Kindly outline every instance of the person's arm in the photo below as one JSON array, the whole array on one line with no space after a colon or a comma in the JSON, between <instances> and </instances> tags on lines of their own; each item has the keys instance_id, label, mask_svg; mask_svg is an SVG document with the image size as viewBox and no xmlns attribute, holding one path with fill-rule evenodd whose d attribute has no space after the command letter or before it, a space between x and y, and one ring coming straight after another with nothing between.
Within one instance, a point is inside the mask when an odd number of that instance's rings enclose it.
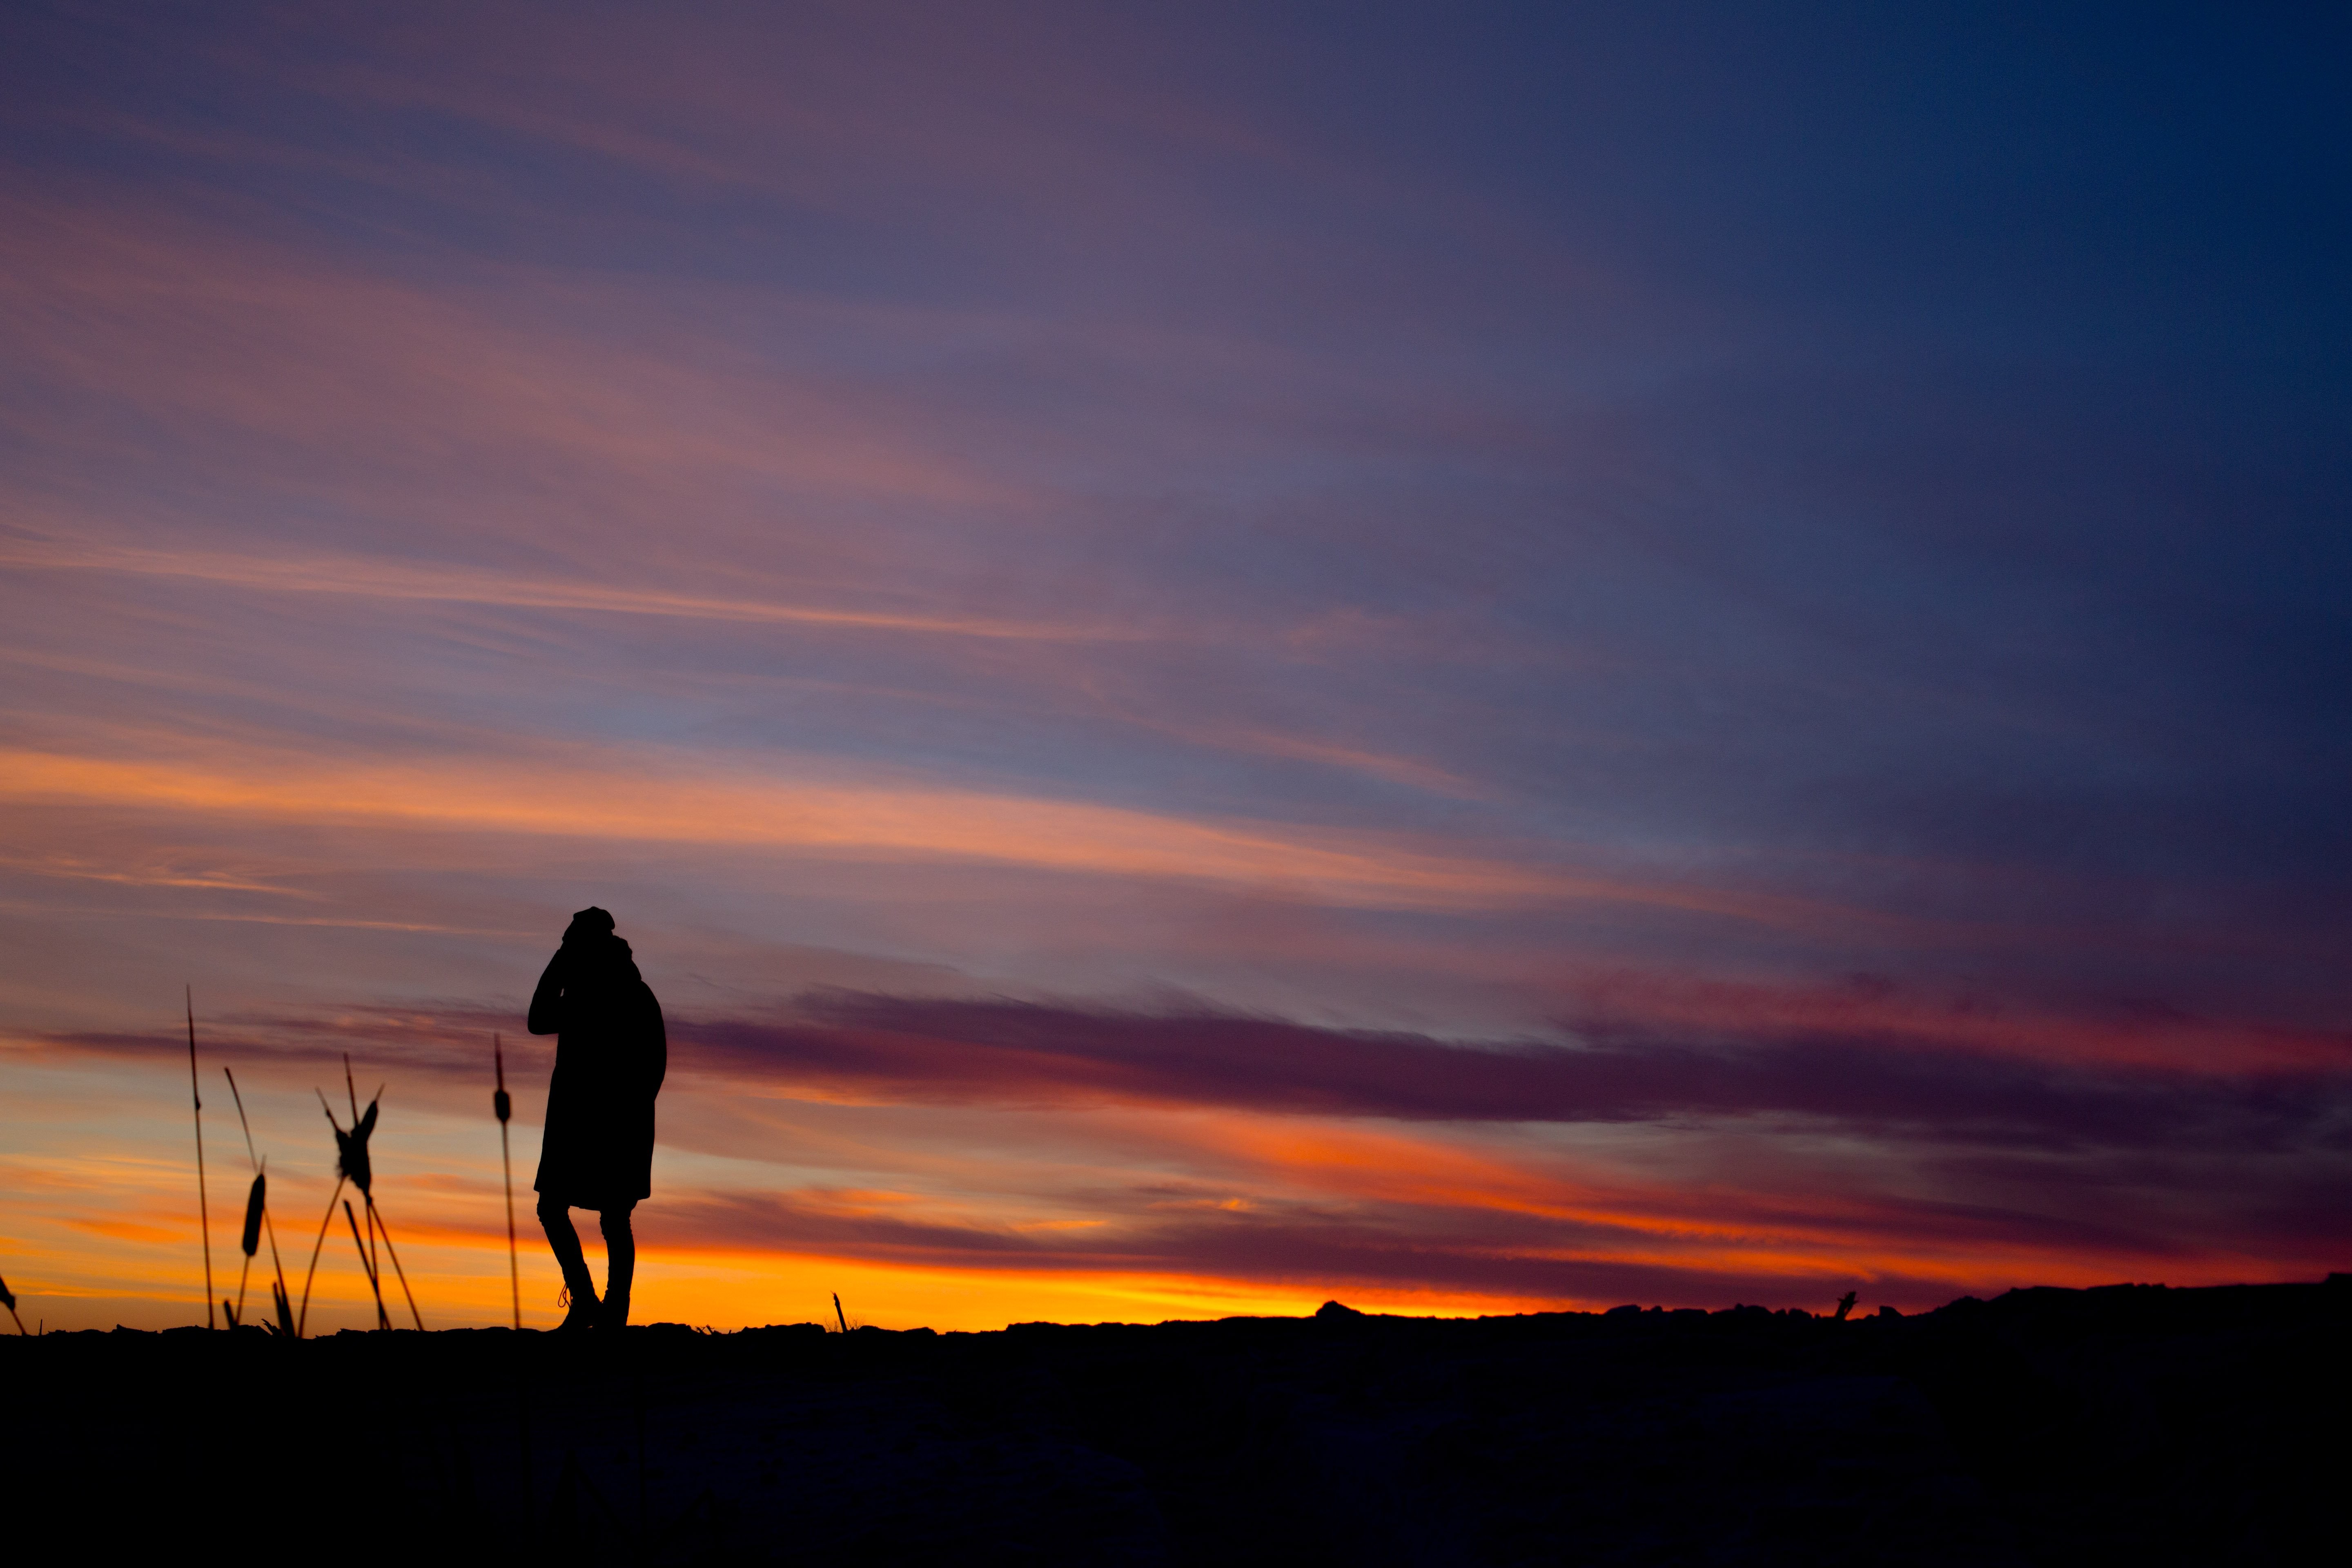
<instances>
[{"instance_id":1,"label":"person's arm","mask_svg":"<svg viewBox=\"0 0 2352 1568\"><path fill-rule=\"evenodd\" d=\"M560 948L547 966L539 981L530 1005L527 1022L528 1031L535 1036L559 1033L562 1026L562 977L559 972L563 966L565 954Z\"/></svg>"},{"instance_id":2,"label":"person's arm","mask_svg":"<svg viewBox=\"0 0 2352 1568\"><path fill-rule=\"evenodd\" d=\"M667 1072L667 1048L666 1027L657 999L647 987L645 992L645 1003L648 1017L648 1099L657 1095Z\"/></svg>"}]
</instances>

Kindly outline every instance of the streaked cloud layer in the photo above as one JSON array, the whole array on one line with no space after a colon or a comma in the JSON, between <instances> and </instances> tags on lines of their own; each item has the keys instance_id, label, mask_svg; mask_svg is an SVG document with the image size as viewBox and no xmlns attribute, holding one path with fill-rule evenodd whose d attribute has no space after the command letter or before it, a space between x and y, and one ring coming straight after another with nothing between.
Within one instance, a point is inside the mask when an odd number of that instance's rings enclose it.
<instances>
[{"instance_id":1,"label":"streaked cloud layer","mask_svg":"<svg viewBox=\"0 0 2352 1568\"><path fill-rule=\"evenodd\" d=\"M236 1066L289 1218L327 1189L316 1100L346 1049L387 1092L386 1196L446 1318L499 1315L501 1219L479 1100L492 1029L535 1080L543 1044L513 1040L531 980L572 908L613 907L673 1018L677 1048L646 1237L649 1310L701 1322L805 1317L844 1280L879 1322L1309 1308L1332 1293L1431 1310L1620 1300L1927 1301L2020 1282L2303 1277L2336 1265L2347 1144L2347 511L2346 114L2312 18L2185 12L2113 29L2067 21L1412 11L705 6L690 12L20 8L0 26L0 779L8 1280L52 1321L171 1321L194 1298L173 1021L192 982L213 1058Z\"/></svg>"}]
</instances>

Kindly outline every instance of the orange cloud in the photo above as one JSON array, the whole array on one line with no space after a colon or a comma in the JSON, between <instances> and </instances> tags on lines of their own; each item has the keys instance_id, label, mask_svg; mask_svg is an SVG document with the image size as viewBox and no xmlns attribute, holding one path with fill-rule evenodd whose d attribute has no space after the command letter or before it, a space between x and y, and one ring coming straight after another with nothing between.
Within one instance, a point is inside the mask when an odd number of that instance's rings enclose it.
<instances>
[{"instance_id":1,"label":"orange cloud","mask_svg":"<svg viewBox=\"0 0 2352 1568\"><path fill-rule=\"evenodd\" d=\"M625 771L593 753L548 754L519 766L457 758L429 767L392 763L335 764L305 755L246 752L133 760L17 748L0 751L0 798L232 814L319 822L373 822L465 830L886 856L968 858L1081 873L1270 885L1337 904L1397 908L1475 909L1570 901L1658 905L1759 917L1774 912L1773 900L1605 880L1544 868L1432 852L1390 838L1244 822L1200 821L1097 805L933 788L803 784L760 776L747 768L678 758L675 772Z\"/></svg>"}]
</instances>

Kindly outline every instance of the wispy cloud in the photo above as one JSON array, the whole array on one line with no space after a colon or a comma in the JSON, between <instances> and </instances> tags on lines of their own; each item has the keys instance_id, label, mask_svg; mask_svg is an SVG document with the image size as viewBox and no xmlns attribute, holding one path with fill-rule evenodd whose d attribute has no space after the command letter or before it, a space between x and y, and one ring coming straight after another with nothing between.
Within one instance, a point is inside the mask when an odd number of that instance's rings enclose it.
<instances>
[{"instance_id":1,"label":"wispy cloud","mask_svg":"<svg viewBox=\"0 0 2352 1568\"><path fill-rule=\"evenodd\" d=\"M122 548L93 550L42 540L0 542L0 566L27 570L97 572L187 581L268 593L312 594L758 624L796 625L938 636L1054 642L1129 641L1152 635L1138 627L930 616L782 604L500 576L461 566L422 567L367 559L294 561L211 553L175 553Z\"/></svg>"},{"instance_id":2,"label":"wispy cloud","mask_svg":"<svg viewBox=\"0 0 2352 1568\"><path fill-rule=\"evenodd\" d=\"M1806 923L1839 915L1771 895L1601 879L1568 869L1466 856L1403 837L1343 833L1274 823L1192 820L1091 804L895 784L794 783L736 764L721 772L708 756L665 773L548 749L525 765L452 757L432 763L337 763L305 756L189 749L161 734L150 740L178 756L130 758L15 749L0 753L0 795L19 800L95 804L312 822L379 821L465 830L645 843L678 842L875 856L918 856L1007 862L1087 876L1137 877L1276 887L1334 904L1410 909L1489 908L1575 901L1664 908L1770 923Z\"/></svg>"}]
</instances>

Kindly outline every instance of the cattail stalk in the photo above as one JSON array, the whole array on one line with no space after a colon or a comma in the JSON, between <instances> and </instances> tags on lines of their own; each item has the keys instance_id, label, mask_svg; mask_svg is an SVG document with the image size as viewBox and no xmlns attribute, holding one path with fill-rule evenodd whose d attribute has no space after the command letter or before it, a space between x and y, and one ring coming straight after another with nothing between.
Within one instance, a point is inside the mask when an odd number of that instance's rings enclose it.
<instances>
[{"instance_id":1,"label":"cattail stalk","mask_svg":"<svg viewBox=\"0 0 2352 1568\"><path fill-rule=\"evenodd\" d=\"M337 1172L338 1183L322 1219L306 1280L301 1310L298 1320L298 1331L307 1324L307 1306L323 1240L345 1182L354 1182L365 1194L370 1185L371 1172L366 1152L366 1141L372 1131L372 1121L363 1127L358 1113L347 1052L344 1056L347 1083L355 1121L349 1135L336 1121L321 1091L316 1091L335 1136L338 1152ZM362 1264L373 1281L375 1270L362 1246Z\"/></svg>"},{"instance_id":2,"label":"cattail stalk","mask_svg":"<svg viewBox=\"0 0 2352 1568\"><path fill-rule=\"evenodd\" d=\"M341 1206L346 1215L363 1271L367 1275L375 1300L379 1330L389 1330L389 1321L383 1301L379 1281L366 1245L362 1240L358 1221L348 1200L343 1200Z\"/></svg>"},{"instance_id":3,"label":"cattail stalk","mask_svg":"<svg viewBox=\"0 0 2352 1568\"><path fill-rule=\"evenodd\" d=\"M291 1334L293 1324L287 1305L289 1297L281 1258L265 1197L249 1199L247 1225L250 1231L254 1203L258 1200L261 1226L271 1247L276 1279L273 1289L282 1331ZM249 1121L242 1107L241 1097L230 1070L225 1065L224 1071L230 1085L257 1180L256 1194L260 1194L262 1179L266 1174L266 1163L258 1160L250 1135ZM243 1293L241 1285L239 1302L240 1315L243 1308Z\"/></svg>"},{"instance_id":4,"label":"cattail stalk","mask_svg":"<svg viewBox=\"0 0 2352 1568\"><path fill-rule=\"evenodd\" d=\"M383 1090L381 1085L363 1115L360 1112L348 1053L344 1057L347 1089L354 1121L348 1133L336 1120L321 1091L318 1097L336 1138L338 1183L322 1222L306 1280L300 1316L295 1321L298 1337L307 1321L307 1307L323 1238L340 1200L376 1303L378 1329L389 1331L390 1321L382 1296L378 1241L389 1256L418 1330L425 1327L385 1225L373 1198L368 1142L375 1126ZM341 1195L346 1182L360 1188L368 1215L364 1237L352 1205ZM285 1312L281 1292L280 1311Z\"/></svg>"},{"instance_id":5,"label":"cattail stalk","mask_svg":"<svg viewBox=\"0 0 2352 1568\"><path fill-rule=\"evenodd\" d=\"M365 1197L371 1225L375 1234L381 1237L385 1255L389 1257L418 1331L423 1331L424 1326L389 1234L388 1226L370 1194Z\"/></svg>"},{"instance_id":6,"label":"cattail stalk","mask_svg":"<svg viewBox=\"0 0 2352 1568\"><path fill-rule=\"evenodd\" d=\"M843 1312L840 1299L837 1292L833 1292L832 1299L836 1310L837 1320L840 1323L841 1331L845 1336L849 1331L845 1320L845 1316Z\"/></svg>"},{"instance_id":7,"label":"cattail stalk","mask_svg":"<svg viewBox=\"0 0 2352 1568\"><path fill-rule=\"evenodd\" d=\"M306 1273L305 1287L296 1321L296 1338L302 1337L307 1324L307 1308L325 1235L331 1224L337 1202L348 1177L339 1172L338 1181L324 1215L314 1246L314 1252Z\"/></svg>"},{"instance_id":8,"label":"cattail stalk","mask_svg":"<svg viewBox=\"0 0 2352 1568\"><path fill-rule=\"evenodd\" d=\"M184 989L195 1138L196 1162L199 1179L200 1226L203 1238L207 1329L215 1328L213 1279L209 1246L208 1203L206 1199L201 1125L201 1099L198 1090L195 1039L193 1020L192 986Z\"/></svg>"},{"instance_id":9,"label":"cattail stalk","mask_svg":"<svg viewBox=\"0 0 2352 1568\"><path fill-rule=\"evenodd\" d=\"M257 1171L252 1181L240 1244L245 1261L241 1268L236 1307L230 1321L233 1328L242 1321L247 1287L253 1258L257 1251L266 1205L266 1174Z\"/></svg>"},{"instance_id":10,"label":"cattail stalk","mask_svg":"<svg viewBox=\"0 0 2352 1568\"><path fill-rule=\"evenodd\" d=\"M0 1304L5 1305L19 1331L20 1337L29 1337L22 1325L21 1317L17 1315L16 1301L15 1295L6 1287L4 1279L0 1279Z\"/></svg>"},{"instance_id":11,"label":"cattail stalk","mask_svg":"<svg viewBox=\"0 0 2352 1568\"><path fill-rule=\"evenodd\" d=\"M370 1171L365 1163L365 1135L360 1131L360 1115L348 1051L341 1057L346 1069L347 1090L353 1120L353 1138L357 1140L362 1168L351 1173L365 1201L370 1199L372 1184ZM373 1231L372 1224L369 1233L369 1269L372 1280L380 1270L373 1250ZM368 1205L373 1219L372 1200ZM330 1111L329 1117L331 1125L333 1120Z\"/></svg>"},{"instance_id":12,"label":"cattail stalk","mask_svg":"<svg viewBox=\"0 0 2352 1568\"><path fill-rule=\"evenodd\" d=\"M499 1035L494 1031L494 1067L496 1074L496 1089L494 1092L494 1110L500 1128L502 1169L505 1191L507 1226L509 1238L510 1284L514 1330L520 1331L519 1262L512 1197L511 1171L509 1128L511 1102L503 1079L502 1044Z\"/></svg>"}]
</instances>

